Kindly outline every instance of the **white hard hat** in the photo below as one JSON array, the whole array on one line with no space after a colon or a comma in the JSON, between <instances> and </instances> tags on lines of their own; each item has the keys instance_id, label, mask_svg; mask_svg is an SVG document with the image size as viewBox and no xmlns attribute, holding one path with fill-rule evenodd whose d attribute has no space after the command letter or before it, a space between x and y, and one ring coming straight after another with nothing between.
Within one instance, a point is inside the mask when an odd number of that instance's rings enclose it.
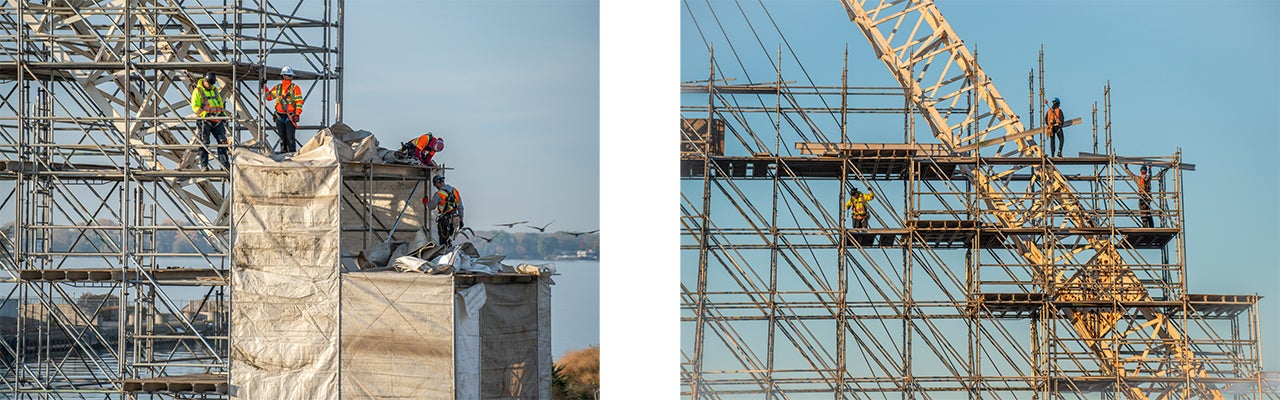
<instances>
[{"instance_id":1,"label":"white hard hat","mask_svg":"<svg viewBox=\"0 0 1280 400\"><path fill-rule=\"evenodd\" d=\"M292 68L288 66L286 66L281 69L281 75L288 76L294 76L294 72Z\"/></svg>"}]
</instances>

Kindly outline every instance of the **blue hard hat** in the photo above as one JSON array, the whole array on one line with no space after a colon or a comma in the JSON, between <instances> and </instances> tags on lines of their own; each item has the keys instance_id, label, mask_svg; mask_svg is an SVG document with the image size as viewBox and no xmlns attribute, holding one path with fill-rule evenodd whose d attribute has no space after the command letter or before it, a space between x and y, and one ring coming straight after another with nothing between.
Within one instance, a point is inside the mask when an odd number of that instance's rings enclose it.
<instances>
[{"instance_id":1,"label":"blue hard hat","mask_svg":"<svg viewBox=\"0 0 1280 400\"><path fill-rule=\"evenodd\" d=\"M1052 103L1057 104L1061 103L1060 102L1059 99L1055 97L1055 98L1052 99Z\"/></svg>"},{"instance_id":2,"label":"blue hard hat","mask_svg":"<svg viewBox=\"0 0 1280 400\"><path fill-rule=\"evenodd\" d=\"M433 178L433 182L437 182L437 183L446 181L445 180L445 177L442 175L437 175Z\"/></svg>"}]
</instances>

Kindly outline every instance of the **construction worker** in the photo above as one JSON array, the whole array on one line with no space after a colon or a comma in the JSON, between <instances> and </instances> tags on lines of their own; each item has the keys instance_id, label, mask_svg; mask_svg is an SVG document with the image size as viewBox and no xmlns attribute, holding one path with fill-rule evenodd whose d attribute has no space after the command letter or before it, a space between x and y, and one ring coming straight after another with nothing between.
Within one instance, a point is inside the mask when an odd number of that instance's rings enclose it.
<instances>
[{"instance_id":1,"label":"construction worker","mask_svg":"<svg viewBox=\"0 0 1280 400\"><path fill-rule=\"evenodd\" d=\"M211 140L215 139L218 145L218 157L223 169L229 168L229 160L227 149L221 145L227 142L223 117L226 117L225 103L216 85L216 77L212 72L208 72L198 82L191 96L191 106L193 111L199 119L197 124L203 143L200 149L200 161L202 170L208 170L208 150Z\"/></svg>"},{"instance_id":2,"label":"construction worker","mask_svg":"<svg viewBox=\"0 0 1280 400\"><path fill-rule=\"evenodd\" d=\"M844 207L852 209L852 228L859 229L863 229L867 228L868 216L869 218L867 203L874 199L874 195L869 188L865 194L858 189L853 187L853 192Z\"/></svg>"},{"instance_id":3,"label":"construction worker","mask_svg":"<svg viewBox=\"0 0 1280 400\"><path fill-rule=\"evenodd\" d=\"M435 136L430 132L403 144L401 151L410 155L424 166L435 166L432 158L437 152L442 151L444 147L444 143L443 139Z\"/></svg>"},{"instance_id":4,"label":"construction worker","mask_svg":"<svg viewBox=\"0 0 1280 400\"><path fill-rule=\"evenodd\" d=\"M439 244L447 248L452 247L452 238L461 228L465 227L463 205L458 190L445 183L445 178L441 175L436 175L432 181L437 192L423 197L423 203L430 209L435 209L437 214L437 226L439 234Z\"/></svg>"},{"instance_id":5,"label":"construction worker","mask_svg":"<svg viewBox=\"0 0 1280 400\"><path fill-rule=\"evenodd\" d=\"M291 67L286 66L281 69L282 82L269 89L264 85L265 95L267 101L277 100L275 107L275 120L277 128L277 132L280 137L280 150L283 154L297 151L295 134L304 103L300 87L292 82L294 77L294 72Z\"/></svg>"},{"instance_id":6,"label":"construction worker","mask_svg":"<svg viewBox=\"0 0 1280 400\"><path fill-rule=\"evenodd\" d=\"M1140 218L1143 226L1149 228L1154 226L1151 208L1150 206L1151 196L1150 185L1151 179L1148 166L1145 165L1140 168L1140 174L1135 177L1136 184L1138 189L1139 199Z\"/></svg>"},{"instance_id":7,"label":"construction worker","mask_svg":"<svg viewBox=\"0 0 1280 400\"><path fill-rule=\"evenodd\" d=\"M1062 149L1065 145L1063 130L1064 118L1062 110L1059 106L1060 102L1058 98L1053 98L1051 107L1046 113L1044 117L1047 131L1048 131L1051 145L1049 155L1052 155L1056 153L1056 157L1062 157Z\"/></svg>"}]
</instances>

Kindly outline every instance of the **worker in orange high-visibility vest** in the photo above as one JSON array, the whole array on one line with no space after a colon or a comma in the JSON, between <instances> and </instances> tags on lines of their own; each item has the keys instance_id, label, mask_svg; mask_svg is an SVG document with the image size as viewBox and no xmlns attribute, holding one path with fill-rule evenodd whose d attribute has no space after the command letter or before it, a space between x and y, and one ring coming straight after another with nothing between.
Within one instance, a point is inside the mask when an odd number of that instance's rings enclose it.
<instances>
[{"instance_id":1,"label":"worker in orange high-visibility vest","mask_svg":"<svg viewBox=\"0 0 1280 400\"><path fill-rule=\"evenodd\" d=\"M429 132L403 144L401 151L405 154L410 154L424 166L434 166L433 157L436 153L443 150L444 146L444 142L442 138L435 136L433 133Z\"/></svg>"},{"instance_id":2,"label":"worker in orange high-visibility vest","mask_svg":"<svg viewBox=\"0 0 1280 400\"><path fill-rule=\"evenodd\" d=\"M277 132L280 137L280 152L289 153L297 151L295 134L304 102L301 90L298 85L293 83L294 73L291 67L286 66L281 69L282 82L269 89L264 86L266 101L276 100L275 109L275 120L277 128Z\"/></svg>"},{"instance_id":3,"label":"worker in orange high-visibility vest","mask_svg":"<svg viewBox=\"0 0 1280 400\"><path fill-rule=\"evenodd\" d=\"M1138 189L1139 200L1140 218L1143 227L1154 227L1154 223L1150 204L1151 200L1151 178L1149 174L1149 168L1145 165L1140 168L1140 174L1135 177L1135 182Z\"/></svg>"},{"instance_id":4,"label":"worker in orange high-visibility vest","mask_svg":"<svg viewBox=\"0 0 1280 400\"><path fill-rule=\"evenodd\" d=\"M1047 131L1048 131L1051 146L1048 155L1052 155L1056 154L1056 157L1062 157L1062 151L1065 144L1063 131L1064 117L1063 112L1059 106L1060 102L1058 98L1053 98L1051 107L1046 113L1044 117Z\"/></svg>"},{"instance_id":5,"label":"worker in orange high-visibility vest","mask_svg":"<svg viewBox=\"0 0 1280 400\"><path fill-rule=\"evenodd\" d=\"M433 184L436 189L434 193L424 196L423 203L430 209L434 209L437 214L437 225L439 237L439 244L447 248L451 247L454 235L465 226L463 204L458 190L445 183L445 178L441 175L436 175L433 179Z\"/></svg>"},{"instance_id":6,"label":"worker in orange high-visibility vest","mask_svg":"<svg viewBox=\"0 0 1280 400\"><path fill-rule=\"evenodd\" d=\"M858 189L853 187L853 192L847 201L845 207L852 210L851 214L852 218L852 228L859 229L864 229L868 227L867 223L869 218L867 203L874 199L874 195L869 188L865 194Z\"/></svg>"},{"instance_id":7,"label":"worker in orange high-visibility vest","mask_svg":"<svg viewBox=\"0 0 1280 400\"><path fill-rule=\"evenodd\" d=\"M221 145L227 142L223 118L226 116L224 100L216 86L216 76L210 71L200 79L192 93L191 107L198 117L197 124L203 143L200 149L200 161L202 170L208 170L208 147L212 139L216 139L216 144ZM223 169L229 168L229 160L226 147L218 146L218 156Z\"/></svg>"}]
</instances>

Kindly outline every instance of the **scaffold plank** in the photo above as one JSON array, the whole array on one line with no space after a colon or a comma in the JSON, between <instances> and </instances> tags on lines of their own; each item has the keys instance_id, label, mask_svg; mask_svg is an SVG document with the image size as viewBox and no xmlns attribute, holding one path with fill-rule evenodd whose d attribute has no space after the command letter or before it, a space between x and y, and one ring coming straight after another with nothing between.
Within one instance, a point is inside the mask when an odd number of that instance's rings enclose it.
<instances>
[{"instance_id":1,"label":"scaffold plank","mask_svg":"<svg viewBox=\"0 0 1280 400\"><path fill-rule=\"evenodd\" d=\"M166 376L149 378L129 379L122 381L121 385L123 392L134 393L142 392L149 393L163 392L174 393L209 393L228 394L228 377L224 374L204 374L197 374Z\"/></svg>"},{"instance_id":2,"label":"scaffold plank","mask_svg":"<svg viewBox=\"0 0 1280 400\"><path fill-rule=\"evenodd\" d=\"M20 280L26 282L117 282L147 280L146 276L137 271L108 268L93 268L91 269L28 269L20 270L19 275ZM163 268L146 271L150 278L158 283L171 285L220 286L226 284L227 270L196 268Z\"/></svg>"},{"instance_id":3,"label":"scaffold plank","mask_svg":"<svg viewBox=\"0 0 1280 400\"><path fill-rule=\"evenodd\" d=\"M220 76L229 77L234 73L236 78L243 81L258 81L261 73L268 80L281 80L280 67L266 66L251 63L230 61L224 62L176 61L174 62L134 62L128 67L132 70L178 71L185 71L197 74L212 72ZM0 80L15 80L20 72L28 79L33 78L41 80L74 80L71 71L124 71L124 65L117 61L110 62L82 61L63 62L35 61L23 62L21 67L17 61L0 62ZM322 74L303 70L295 70L294 80L306 80L327 79Z\"/></svg>"}]
</instances>

